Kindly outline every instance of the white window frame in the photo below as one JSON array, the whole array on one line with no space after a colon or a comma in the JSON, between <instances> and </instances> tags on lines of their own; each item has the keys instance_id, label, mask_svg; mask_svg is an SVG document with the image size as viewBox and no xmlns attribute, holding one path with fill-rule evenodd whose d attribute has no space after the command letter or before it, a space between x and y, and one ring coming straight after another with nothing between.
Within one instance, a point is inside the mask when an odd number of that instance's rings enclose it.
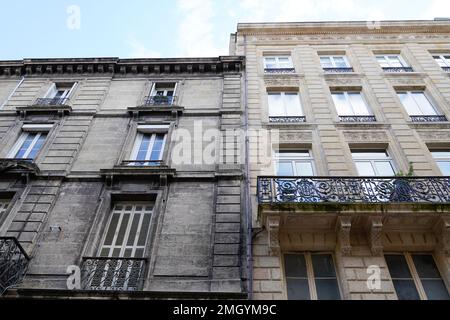
<instances>
[{"instance_id":1,"label":"white window frame","mask_svg":"<svg viewBox=\"0 0 450 320\"><path fill-rule=\"evenodd\" d=\"M378 177L383 175L380 175L377 168L375 164L377 162L389 162L393 171L393 176L395 175L397 171L394 162L392 158L387 150L376 149L370 150L372 149L351 149L353 163L354 163L356 170L357 173L359 174L356 164L358 162L363 162L370 163L372 168L375 173L374 177ZM357 151L364 152L374 152L374 153L383 151L387 156L386 158L374 158L369 156L363 157L359 157L355 159L353 156L353 153L360 153Z\"/></svg>"},{"instance_id":2,"label":"white window frame","mask_svg":"<svg viewBox=\"0 0 450 320\"><path fill-rule=\"evenodd\" d=\"M110 212L110 216L104 233L102 237L101 246L99 247L98 256L113 258L114 249L120 249L120 252L117 258L125 258L125 251L131 249L131 253L130 258L135 258L136 250L141 249L143 250L143 257L145 257L147 245L151 227L155 203L151 201L147 202L137 201L131 202L116 202ZM149 227L144 245L138 245L139 236L142 232L142 226L145 214L150 215ZM105 243L114 214L119 214L119 219L115 230L111 245L105 245ZM122 245L116 245L117 237L121 227L124 215L128 213L130 214L124 235ZM134 236L134 240L132 245L127 245L131 230L133 219L135 214L141 214L136 232ZM152 210L148 211L144 210L136 212L136 206L144 206L152 206ZM104 249L110 250L107 256L101 255ZM125 206L132 206L132 210L128 211L124 210ZM123 206L122 210L115 211L117 206Z\"/></svg>"},{"instance_id":3,"label":"white window frame","mask_svg":"<svg viewBox=\"0 0 450 320\"><path fill-rule=\"evenodd\" d=\"M164 137L160 153L159 158L162 162L167 139L169 129L169 125L141 125L137 127L137 134L135 138L134 145L131 153L130 160L136 160L142 140L145 134L151 135L151 138L145 159L150 161L150 158L154 144L156 136L156 134L164 134Z\"/></svg>"},{"instance_id":4,"label":"white window frame","mask_svg":"<svg viewBox=\"0 0 450 320\"><path fill-rule=\"evenodd\" d=\"M152 86L150 92L150 96L156 96L157 89L156 88L157 85L162 85L167 84L167 85L171 84L175 84L174 85L173 89L169 90L169 87L165 87L163 96L167 97L167 92L169 91L173 91L173 97L175 97L178 85L178 82L173 81L173 82L166 81L162 81L160 82L156 81L152 83Z\"/></svg>"},{"instance_id":5,"label":"white window frame","mask_svg":"<svg viewBox=\"0 0 450 320\"><path fill-rule=\"evenodd\" d=\"M281 55L275 56L271 55L269 56L264 56L264 69L292 69L294 68L292 58L290 55ZM288 67L284 66L282 67L279 61L279 58L288 58L288 59L290 66ZM275 60L275 68L272 68L268 67L266 59L268 58L274 58Z\"/></svg>"},{"instance_id":6,"label":"white window frame","mask_svg":"<svg viewBox=\"0 0 450 320\"><path fill-rule=\"evenodd\" d=\"M300 95L299 92L295 91L268 91L267 93L268 111L269 117L300 117L304 116L303 108ZM270 103L270 99L269 96L272 95L280 95L281 97L281 101L283 105L283 110L282 110L284 115L280 116L273 115L270 113L271 109ZM286 99L286 94L292 95L296 95L298 102L298 108L299 114L295 115L288 115L288 105Z\"/></svg>"},{"instance_id":7,"label":"white window frame","mask_svg":"<svg viewBox=\"0 0 450 320\"><path fill-rule=\"evenodd\" d=\"M27 125L22 125L22 132L18 139L6 157L14 160L16 155L22 146L27 137L29 133L37 133L27 150L23 157L17 159L27 159L27 157L33 149L33 148L43 133L44 133L48 136L49 131L52 129L53 125L50 124L46 125L36 125L31 124ZM42 150L42 146L41 148L38 153Z\"/></svg>"},{"instance_id":8,"label":"white window frame","mask_svg":"<svg viewBox=\"0 0 450 320\"><path fill-rule=\"evenodd\" d=\"M433 158L441 173L442 174L443 174L442 170L439 165L440 162L449 163L450 165L450 149L431 149L430 152ZM441 156L441 157L435 154L437 152L445 152L449 153L449 156Z\"/></svg>"},{"instance_id":9,"label":"white window frame","mask_svg":"<svg viewBox=\"0 0 450 320\"><path fill-rule=\"evenodd\" d=\"M435 105L432 101L428 96L425 91L409 91L399 90L401 91L397 91L397 95L402 105L409 116L432 116L439 115L438 110L437 110ZM421 114L410 114L407 109L407 108L403 103L399 95L401 94L406 94L408 95L410 99L416 103L418 109L420 110ZM434 114L425 114L422 109L421 105L418 103L414 97L414 94L422 94L426 100L427 100L434 111Z\"/></svg>"},{"instance_id":10,"label":"white window frame","mask_svg":"<svg viewBox=\"0 0 450 320\"><path fill-rule=\"evenodd\" d=\"M310 296L310 300L319 300L317 290L312 259L312 255L330 255L332 259L333 264L340 298L342 301L342 291L335 258L334 254L330 252L284 252L283 255L283 268L285 283L285 288L287 288L287 282L286 269L284 255L304 255L306 264L307 277L309 289ZM286 292L286 298L289 298L287 294L287 289Z\"/></svg>"},{"instance_id":11,"label":"white window frame","mask_svg":"<svg viewBox=\"0 0 450 320\"><path fill-rule=\"evenodd\" d=\"M389 58L390 57L396 57L402 66L400 68L401 68L406 68L410 67L409 65L400 54L389 54L385 55L381 54L382 55L376 55L377 62L380 64L380 67L385 68L398 68L399 67L392 64ZM378 59L382 58L387 62L388 66L389 67L383 67Z\"/></svg>"},{"instance_id":12,"label":"white window frame","mask_svg":"<svg viewBox=\"0 0 450 320\"><path fill-rule=\"evenodd\" d=\"M333 68L349 68L351 67L347 57L346 55L320 55L320 60L322 68L329 68L322 65L322 58L329 58L332 66L330 67ZM346 65L345 67L338 67L335 61L335 58L343 58Z\"/></svg>"},{"instance_id":13,"label":"white window frame","mask_svg":"<svg viewBox=\"0 0 450 320\"><path fill-rule=\"evenodd\" d=\"M428 300L426 293L412 257L414 255L428 255L432 257L436 267L440 273L441 279L446 287L447 290L449 290L446 282L434 256L432 253L414 252L413 253L409 252L392 252L390 253L386 253L383 255L400 255L404 256L413 281L415 285L416 289L421 300Z\"/></svg>"},{"instance_id":14,"label":"white window frame","mask_svg":"<svg viewBox=\"0 0 450 320\"><path fill-rule=\"evenodd\" d=\"M316 170L312 153L311 149L282 149L274 151L275 175L277 175L278 171L278 167L280 162L290 162L293 169L293 177L297 176L301 176L297 171L296 163L307 163L311 165L312 171L314 177L316 174ZM282 156L282 154L287 152L291 153L304 154L308 154L308 156Z\"/></svg>"},{"instance_id":15,"label":"white window frame","mask_svg":"<svg viewBox=\"0 0 450 320\"><path fill-rule=\"evenodd\" d=\"M433 59L438 63L440 67L445 68L450 67L450 58L450 54L433 54ZM447 57L445 56L449 57L449 59L444 58Z\"/></svg>"},{"instance_id":16,"label":"white window frame","mask_svg":"<svg viewBox=\"0 0 450 320\"><path fill-rule=\"evenodd\" d=\"M337 105L333 98L333 104L335 105L335 109L339 117L340 116L373 116L373 113L366 100L363 93L360 91L333 91L331 92L332 96L336 94L343 94L345 98L345 100L347 104L350 108L353 114L340 114ZM361 99L364 104L366 108L367 114L358 114L356 113L354 108L349 97L349 94L359 94L361 98Z\"/></svg>"},{"instance_id":17,"label":"white window frame","mask_svg":"<svg viewBox=\"0 0 450 320\"><path fill-rule=\"evenodd\" d=\"M74 82L72 86L70 88L68 87L62 87L65 89L60 89L56 83L52 83L52 84L45 95L45 98L51 99L55 98L58 92L59 91L63 91L63 94L57 99L61 99L70 98L70 97L77 87L78 86L78 82Z\"/></svg>"}]
</instances>

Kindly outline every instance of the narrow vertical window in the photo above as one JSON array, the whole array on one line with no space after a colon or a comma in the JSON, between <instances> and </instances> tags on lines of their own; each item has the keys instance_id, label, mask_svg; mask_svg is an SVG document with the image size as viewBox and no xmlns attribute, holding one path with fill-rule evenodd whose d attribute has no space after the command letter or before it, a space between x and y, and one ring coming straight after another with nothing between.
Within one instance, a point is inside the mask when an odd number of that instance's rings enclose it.
<instances>
[{"instance_id":1,"label":"narrow vertical window","mask_svg":"<svg viewBox=\"0 0 450 320\"><path fill-rule=\"evenodd\" d=\"M314 164L313 158L309 150L299 151L281 150L275 154L276 172L278 176L314 176Z\"/></svg>"},{"instance_id":2,"label":"narrow vertical window","mask_svg":"<svg viewBox=\"0 0 450 320\"><path fill-rule=\"evenodd\" d=\"M298 93L294 92L268 92L269 118L270 122L304 122L305 120L300 100Z\"/></svg>"},{"instance_id":3,"label":"narrow vertical window","mask_svg":"<svg viewBox=\"0 0 450 320\"><path fill-rule=\"evenodd\" d=\"M19 138L9 153L8 158L19 159L25 159L34 160L37 156L39 152L42 148L46 140L48 133L52 126L53 125L24 125L22 128L23 131Z\"/></svg>"},{"instance_id":4,"label":"narrow vertical window","mask_svg":"<svg viewBox=\"0 0 450 320\"><path fill-rule=\"evenodd\" d=\"M450 176L450 150L446 150L440 149L442 150L436 149L438 150L431 150L431 153L441 171L441 173L445 176Z\"/></svg>"},{"instance_id":5,"label":"narrow vertical window","mask_svg":"<svg viewBox=\"0 0 450 320\"><path fill-rule=\"evenodd\" d=\"M392 159L388 155L387 151L383 150L352 150L352 156L359 175L362 176L391 176L395 175L395 171Z\"/></svg>"}]
</instances>

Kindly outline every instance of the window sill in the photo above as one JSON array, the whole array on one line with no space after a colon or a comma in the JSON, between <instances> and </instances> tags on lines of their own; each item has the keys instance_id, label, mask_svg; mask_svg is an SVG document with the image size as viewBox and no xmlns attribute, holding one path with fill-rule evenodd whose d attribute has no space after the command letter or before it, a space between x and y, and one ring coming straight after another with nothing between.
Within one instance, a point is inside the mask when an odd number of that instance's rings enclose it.
<instances>
[{"instance_id":1,"label":"window sill","mask_svg":"<svg viewBox=\"0 0 450 320\"><path fill-rule=\"evenodd\" d=\"M60 116L69 115L72 111L72 107L68 105L44 105L46 106L38 105L34 104L34 105L25 106L21 107L20 106L16 107L16 113L24 117L28 114L37 114L35 113L44 114L57 114Z\"/></svg>"}]
</instances>

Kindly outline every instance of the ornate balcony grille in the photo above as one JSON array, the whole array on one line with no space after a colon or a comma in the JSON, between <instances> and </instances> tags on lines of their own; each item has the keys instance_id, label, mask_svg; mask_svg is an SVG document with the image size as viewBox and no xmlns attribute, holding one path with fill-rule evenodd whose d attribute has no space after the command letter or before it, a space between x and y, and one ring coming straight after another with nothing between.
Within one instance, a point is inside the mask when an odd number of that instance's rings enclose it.
<instances>
[{"instance_id":1,"label":"ornate balcony grille","mask_svg":"<svg viewBox=\"0 0 450 320\"><path fill-rule=\"evenodd\" d=\"M68 104L69 100L69 98L39 98L35 101L34 105L39 106L64 106Z\"/></svg>"},{"instance_id":2,"label":"ornate balcony grille","mask_svg":"<svg viewBox=\"0 0 450 320\"><path fill-rule=\"evenodd\" d=\"M354 69L351 67L344 67L340 68L323 68L324 72L329 73L349 73L354 72Z\"/></svg>"},{"instance_id":3,"label":"ornate balcony grille","mask_svg":"<svg viewBox=\"0 0 450 320\"><path fill-rule=\"evenodd\" d=\"M146 259L142 258L119 258L96 257L92 258L83 258L81 270L82 276L82 288L86 290L120 291L137 291L142 290L143 286L146 267Z\"/></svg>"},{"instance_id":4,"label":"ornate balcony grille","mask_svg":"<svg viewBox=\"0 0 450 320\"><path fill-rule=\"evenodd\" d=\"M306 117L304 116L294 116L284 117L280 117L276 116L278 117L269 117L269 122L272 123L302 123L306 122Z\"/></svg>"},{"instance_id":5,"label":"ornate balcony grille","mask_svg":"<svg viewBox=\"0 0 450 320\"><path fill-rule=\"evenodd\" d=\"M412 122L444 122L448 121L446 117L443 115L424 115L422 116L410 116Z\"/></svg>"},{"instance_id":6,"label":"ornate balcony grille","mask_svg":"<svg viewBox=\"0 0 450 320\"><path fill-rule=\"evenodd\" d=\"M122 161L122 164L126 166L159 166L163 165L163 161L161 160L126 160Z\"/></svg>"},{"instance_id":7,"label":"ornate balcony grille","mask_svg":"<svg viewBox=\"0 0 450 320\"><path fill-rule=\"evenodd\" d=\"M443 71L448 72L450 72L450 67L442 67Z\"/></svg>"},{"instance_id":8,"label":"ornate balcony grille","mask_svg":"<svg viewBox=\"0 0 450 320\"><path fill-rule=\"evenodd\" d=\"M376 122L376 120L375 116L355 116L351 115L353 116L339 116L340 121L343 122Z\"/></svg>"},{"instance_id":9,"label":"ornate balcony grille","mask_svg":"<svg viewBox=\"0 0 450 320\"><path fill-rule=\"evenodd\" d=\"M411 67L384 67L382 68L384 72L396 73L409 72L414 72L413 68Z\"/></svg>"},{"instance_id":10,"label":"ornate balcony grille","mask_svg":"<svg viewBox=\"0 0 450 320\"><path fill-rule=\"evenodd\" d=\"M260 204L267 203L378 203L400 202L423 203L450 203L450 177L258 177L258 199Z\"/></svg>"},{"instance_id":11,"label":"ornate balcony grille","mask_svg":"<svg viewBox=\"0 0 450 320\"><path fill-rule=\"evenodd\" d=\"M27 254L22 247L16 238L10 237L0 237L0 297L8 288L20 283L24 276L27 270L29 258Z\"/></svg>"},{"instance_id":12,"label":"ornate balcony grille","mask_svg":"<svg viewBox=\"0 0 450 320\"><path fill-rule=\"evenodd\" d=\"M295 73L295 68L265 68L264 71L265 73L272 74L284 74Z\"/></svg>"},{"instance_id":13,"label":"ornate balcony grille","mask_svg":"<svg viewBox=\"0 0 450 320\"><path fill-rule=\"evenodd\" d=\"M175 101L175 96L161 96L158 95L154 96L146 96L144 100L144 106L149 106L168 105L173 105Z\"/></svg>"}]
</instances>

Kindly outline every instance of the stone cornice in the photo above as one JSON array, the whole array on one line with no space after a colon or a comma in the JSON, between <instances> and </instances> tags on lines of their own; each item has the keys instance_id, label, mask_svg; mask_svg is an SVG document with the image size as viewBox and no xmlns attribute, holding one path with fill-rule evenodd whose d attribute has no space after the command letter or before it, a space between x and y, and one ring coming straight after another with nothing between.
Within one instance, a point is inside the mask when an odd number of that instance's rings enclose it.
<instances>
[{"instance_id":1,"label":"stone cornice","mask_svg":"<svg viewBox=\"0 0 450 320\"><path fill-rule=\"evenodd\" d=\"M116 76L139 75L172 74L220 74L230 72L240 72L244 66L244 57L238 56L221 56L212 58L179 58L157 59L130 59L108 58L75 58L53 59L32 59L0 61L0 76L39 76L62 75L90 75L88 74Z\"/></svg>"},{"instance_id":2,"label":"stone cornice","mask_svg":"<svg viewBox=\"0 0 450 320\"><path fill-rule=\"evenodd\" d=\"M237 35L298 35L307 34L311 35L320 34L364 34L415 33L450 33L450 21L416 20L408 20L404 21L382 21L378 22L364 21L321 22L299 22L277 23L242 23L238 24L237 31Z\"/></svg>"}]
</instances>

